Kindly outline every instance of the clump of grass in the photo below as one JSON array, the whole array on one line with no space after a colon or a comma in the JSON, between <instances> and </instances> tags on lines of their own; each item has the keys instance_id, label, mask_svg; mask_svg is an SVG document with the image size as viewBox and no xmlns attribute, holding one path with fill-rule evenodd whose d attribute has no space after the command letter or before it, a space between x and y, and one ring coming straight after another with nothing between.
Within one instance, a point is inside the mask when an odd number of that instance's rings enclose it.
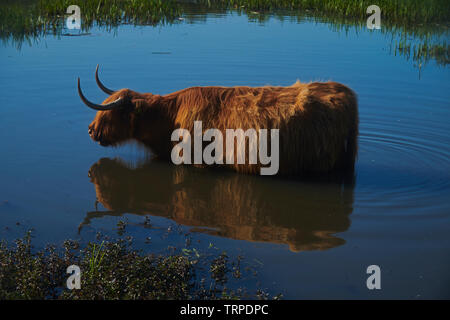
<instances>
[{"instance_id":1,"label":"clump of grass","mask_svg":"<svg viewBox=\"0 0 450 320\"><path fill-rule=\"evenodd\" d=\"M450 14L450 3L446 0L377 0L376 3L372 0L363 0L359 1L349 0L198 0L198 2L204 5L228 8L268 12L266 11L283 10L298 11L309 12L314 15L324 15L328 16L364 19L367 17L366 10L370 5L375 4L381 8L383 12L383 16L387 22L399 22L403 24L431 23L448 22Z\"/></svg>"},{"instance_id":2,"label":"clump of grass","mask_svg":"<svg viewBox=\"0 0 450 320\"><path fill-rule=\"evenodd\" d=\"M88 31L95 24L100 27L110 29L122 24L147 25L153 25L169 23L181 15L181 8L172 1L154 0L40 0L36 1L10 1L0 4L0 38L5 41L10 39L15 43L19 44L38 39L49 32L60 36L65 29L66 20L69 15L65 12L70 5L79 5L81 15L81 31Z\"/></svg>"},{"instance_id":3,"label":"clump of grass","mask_svg":"<svg viewBox=\"0 0 450 320\"><path fill-rule=\"evenodd\" d=\"M439 65L445 66L450 63L450 47L447 43L446 38L442 41L435 39L432 34L430 34L417 38L411 38L406 34L400 34L399 36L393 37L390 49L391 53L405 57L408 60L412 60L420 68L430 60L434 60Z\"/></svg>"},{"instance_id":4,"label":"clump of grass","mask_svg":"<svg viewBox=\"0 0 450 320\"><path fill-rule=\"evenodd\" d=\"M334 31L366 28L367 7L374 4L372 0L355 1L351 0L201 0L177 2L170 0L25 0L19 1L5 0L0 5L0 38L5 42L10 41L20 48L25 41L31 44L47 34L61 35L65 34L66 10L70 5L78 5L81 10L81 34L88 32L95 25L108 31L122 24L145 25L154 25L172 23L186 11L191 10L193 6L202 13L232 10L247 14L250 20L263 23L273 16L281 20L289 17L298 21L309 20L328 23ZM450 48L447 43L450 12L450 0L379 0L375 3L381 8L382 30L391 41L392 52L413 60L419 67L433 59L440 65L446 65L450 62L449 57ZM198 14L195 19L201 19ZM439 39L440 35L445 40Z\"/></svg>"},{"instance_id":5,"label":"clump of grass","mask_svg":"<svg viewBox=\"0 0 450 320\"><path fill-rule=\"evenodd\" d=\"M450 24L450 2L446 0L380 0L375 3L371 0L356 1L352 0L197 0L201 6L206 6L213 10L231 10L246 13L251 21L263 23L272 17L282 20L287 18L296 19L298 23L305 20L328 23L333 31L348 31L352 28L358 32L366 27L367 14L366 10L369 5L376 4L381 8L382 31L391 41L391 51L413 61L419 68L430 60L434 60L439 65L446 65L450 63L449 55L450 49L447 43L448 35L448 28Z\"/></svg>"},{"instance_id":6,"label":"clump of grass","mask_svg":"<svg viewBox=\"0 0 450 320\"><path fill-rule=\"evenodd\" d=\"M104 242L103 240L99 247L96 243L92 243L92 249L89 260L89 270L88 274L91 278L97 275L106 251L102 251L102 247L103 247Z\"/></svg>"},{"instance_id":7,"label":"clump of grass","mask_svg":"<svg viewBox=\"0 0 450 320\"><path fill-rule=\"evenodd\" d=\"M234 290L227 289L230 278L241 281L240 256L237 262L230 262L230 258L224 252L217 256L199 252L195 249L187 249L179 253L173 252L165 254L145 254L141 251L133 249L131 238L102 241L100 245L91 242L82 247L78 241L66 240L60 249L50 245L39 251L33 249L31 231L22 239L15 240L15 246L10 246L5 242L0 242L0 300L9 299L170 299L224 299L255 298L265 299L270 297L266 292L258 290L252 295L247 294L246 289L239 287ZM66 272L69 265L78 265L81 270L81 289L66 289L66 281L69 276Z\"/></svg>"}]
</instances>

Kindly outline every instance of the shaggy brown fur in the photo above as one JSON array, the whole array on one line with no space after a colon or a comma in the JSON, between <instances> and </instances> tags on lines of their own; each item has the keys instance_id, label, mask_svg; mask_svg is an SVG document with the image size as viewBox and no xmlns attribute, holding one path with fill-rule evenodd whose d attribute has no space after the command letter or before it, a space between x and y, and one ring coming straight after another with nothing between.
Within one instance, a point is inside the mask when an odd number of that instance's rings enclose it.
<instances>
[{"instance_id":1,"label":"shaggy brown fur","mask_svg":"<svg viewBox=\"0 0 450 320\"><path fill-rule=\"evenodd\" d=\"M193 137L194 121L201 120L203 124L203 131L212 128L220 129L225 138L225 129L279 129L280 161L279 174L285 175L300 174L311 172L327 172L338 169L353 168L357 151L358 117L357 99L353 91L341 84L334 82L321 83L317 82L305 84L298 82L289 87L193 87L162 96L148 93L142 94L126 89L119 90L106 99L104 105L121 97L127 101L126 106L118 110L99 111L90 126L92 138L104 145L114 145L130 139L136 139L152 149L160 157L170 159L171 150L177 142L171 142L171 135L174 129L181 128L188 129ZM259 173L261 164L238 164L228 165L238 172Z\"/></svg>"},{"instance_id":2,"label":"shaggy brown fur","mask_svg":"<svg viewBox=\"0 0 450 320\"><path fill-rule=\"evenodd\" d=\"M348 230L353 206L353 184L319 183L321 184L294 182L287 184L284 179L266 179L254 176L230 174L226 172L210 172L186 166L174 166L162 161L152 161L135 168L130 168L119 160L103 158L90 167L89 176L95 188L97 199L107 211L90 211L81 226L89 224L92 219L108 215L120 215L124 213L160 216L171 219L180 224L197 227L192 230L234 239L288 244L292 251L323 250L341 245L346 242L334 234ZM160 181L165 183L154 183Z\"/></svg>"}]
</instances>

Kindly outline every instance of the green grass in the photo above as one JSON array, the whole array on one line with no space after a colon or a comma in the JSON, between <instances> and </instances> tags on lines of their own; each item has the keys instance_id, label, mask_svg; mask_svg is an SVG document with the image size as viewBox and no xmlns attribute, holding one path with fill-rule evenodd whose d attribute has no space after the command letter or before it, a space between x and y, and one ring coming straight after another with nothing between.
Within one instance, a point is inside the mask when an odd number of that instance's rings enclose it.
<instances>
[{"instance_id":1,"label":"green grass","mask_svg":"<svg viewBox=\"0 0 450 320\"><path fill-rule=\"evenodd\" d=\"M90 30L94 24L108 30L121 24L152 25L169 23L181 15L181 8L172 1L158 0L39 0L35 1L8 1L0 4L0 38L4 40L10 39L15 43L20 44L25 41L30 42L50 33L60 36L65 27L66 19L69 15L65 12L70 5L76 5L80 7L82 23L81 30L86 31Z\"/></svg>"},{"instance_id":2,"label":"green grass","mask_svg":"<svg viewBox=\"0 0 450 320\"><path fill-rule=\"evenodd\" d=\"M273 17L279 20L292 19L298 22L309 21L327 23L333 31L346 32L353 29L357 31L366 30L366 23L368 15L366 11L367 7L376 3L381 9L381 31L390 42L390 47L392 54L402 56L408 60L412 60L419 68L431 60L435 60L438 65L446 65L450 63L450 47L447 42L450 23L450 1L444 0L380 0L375 2L371 0L356 1L352 0L211 0L198 0L200 4L214 10L236 11L247 14L250 20L260 23L264 23ZM381 32L377 30L373 32Z\"/></svg>"},{"instance_id":3,"label":"green grass","mask_svg":"<svg viewBox=\"0 0 450 320\"><path fill-rule=\"evenodd\" d=\"M99 247L94 242L92 245L92 250L90 254L89 261L89 269L88 274L91 278L96 276L97 275L101 265L103 259L106 253L105 249L102 252L102 249L104 242L103 240Z\"/></svg>"},{"instance_id":4,"label":"green grass","mask_svg":"<svg viewBox=\"0 0 450 320\"><path fill-rule=\"evenodd\" d=\"M281 9L300 12L304 13L308 12L313 15L320 15L327 16L363 19L367 18L366 8L374 3L382 9L383 18L389 23L415 24L420 23L431 23L448 22L450 11L450 2L446 0L362 0L358 1L352 0L199 0L200 4L225 8L230 8L257 11L268 12Z\"/></svg>"},{"instance_id":5,"label":"green grass","mask_svg":"<svg viewBox=\"0 0 450 320\"><path fill-rule=\"evenodd\" d=\"M242 273L253 272L248 266L241 270L241 256L232 261L226 253L214 251L210 248L203 251L192 249L155 254L146 254L141 250L134 249L131 237L105 240L99 245L92 241L83 246L78 242L67 239L61 247L49 246L41 250L33 250L31 231L24 238L16 240L14 247L0 241L0 300L11 299L79 299L87 300L98 299L230 299L250 298L263 299L272 298L266 292L259 290L250 295L239 283L243 281ZM66 281L70 275L66 273L67 267L74 264L81 268L81 289L70 290L66 288ZM239 285L233 290L228 288L231 280Z\"/></svg>"},{"instance_id":6,"label":"green grass","mask_svg":"<svg viewBox=\"0 0 450 320\"><path fill-rule=\"evenodd\" d=\"M0 39L4 42L12 41L19 49L25 41L30 44L48 34L59 36L69 32L65 27L66 9L71 4L80 5L82 22L80 34L87 33L94 25L108 31L122 24L145 25L173 24L186 10L198 9L202 12L232 11L247 14L251 21L263 23L272 17L282 20L287 19L294 19L298 21L309 20L329 24L330 28L336 31L342 31L366 29L366 8L375 2L371 0L198 0L194 3L162 0L26 0L19 1L7 0L0 3ZM447 43L450 20L450 0L377 0L376 4L381 8L381 30L390 41L392 53L412 60L419 67L431 60L445 66L449 63L450 47Z\"/></svg>"}]
</instances>

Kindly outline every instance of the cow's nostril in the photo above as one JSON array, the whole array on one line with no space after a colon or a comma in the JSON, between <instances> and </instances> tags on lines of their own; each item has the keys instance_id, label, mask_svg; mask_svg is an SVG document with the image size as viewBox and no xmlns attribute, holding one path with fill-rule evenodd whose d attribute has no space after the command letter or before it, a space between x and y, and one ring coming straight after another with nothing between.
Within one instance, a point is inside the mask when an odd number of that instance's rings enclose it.
<instances>
[{"instance_id":1,"label":"cow's nostril","mask_svg":"<svg viewBox=\"0 0 450 320\"><path fill-rule=\"evenodd\" d=\"M92 129L90 128L89 127L88 133L91 134L92 133Z\"/></svg>"}]
</instances>

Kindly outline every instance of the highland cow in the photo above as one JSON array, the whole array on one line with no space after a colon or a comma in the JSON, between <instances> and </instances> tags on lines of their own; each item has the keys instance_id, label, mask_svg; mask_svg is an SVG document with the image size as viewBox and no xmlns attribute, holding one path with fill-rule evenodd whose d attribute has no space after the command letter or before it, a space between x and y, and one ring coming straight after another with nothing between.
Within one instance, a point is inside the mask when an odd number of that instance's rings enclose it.
<instances>
[{"instance_id":1,"label":"highland cow","mask_svg":"<svg viewBox=\"0 0 450 320\"><path fill-rule=\"evenodd\" d=\"M112 90L105 87L98 79L98 64L95 75L98 86L106 93L110 95L101 105L90 102L82 93L78 78L78 92L82 101L89 107L98 111L94 120L89 126L89 133L92 139L104 146L120 144L133 139L146 145L160 158L170 159L175 142L171 141L171 136L174 130L182 128L194 133L194 121L202 121L204 131L211 128L221 130L225 136L226 129L258 130L263 129L279 129L279 175L301 175L311 173L321 173L344 169L353 169L357 151L358 119L358 111L356 95L352 90L340 83L328 82L296 83L288 87L267 86L261 87L192 87L165 95L160 95L149 93L139 93L128 89ZM259 162L255 164L246 163L240 164L236 160L233 164L222 164L239 172L248 173L258 173L264 165Z\"/></svg>"}]
</instances>

